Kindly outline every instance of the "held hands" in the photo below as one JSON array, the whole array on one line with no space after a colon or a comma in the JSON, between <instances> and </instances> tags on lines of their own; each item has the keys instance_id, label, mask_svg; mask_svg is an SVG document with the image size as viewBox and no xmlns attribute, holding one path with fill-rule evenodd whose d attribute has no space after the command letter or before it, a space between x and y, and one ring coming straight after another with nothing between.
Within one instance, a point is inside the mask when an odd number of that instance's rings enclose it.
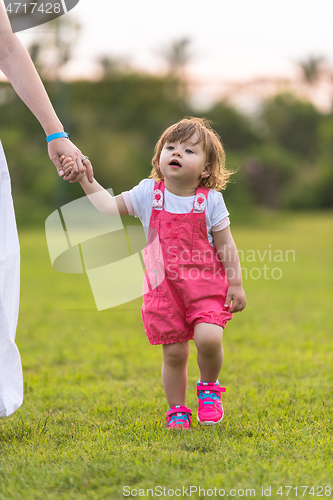
<instances>
[{"instance_id":1,"label":"held hands","mask_svg":"<svg viewBox=\"0 0 333 500\"><path fill-rule=\"evenodd\" d=\"M59 138L48 142L48 150L50 158L56 167L58 172L58 175L71 182L79 182L86 173L89 182L93 182L93 171L92 166L88 158L85 158L79 149L67 138ZM72 163L70 170L67 166L66 173L62 165L63 160L68 160L70 159Z\"/></svg>"},{"instance_id":2,"label":"held hands","mask_svg":"<svg viewBox=\"0 0 333 500\"><path fill-rule=\"evenodd\" d=\"M225 307L228 307L230 312L237 312L241 311L245 308L246 304L246 299L244 291L241 285L229 285L225 303Z\"/></svg>"},{"instance_id":3,"label":"held hands","mask_svg":"<svg viewBox=\"0 0 333 500\"><path fill-rule=\"evenodd\" d=\"M70 183L79 182L86 176L89 180L88 173L88 167L87 172L83 165L83 171L79 170L78 173L74 174L73 173L74 168L77 167L77 163L70 156L66 157L63 155L59 158L60 166L60 170L58 174L62 176L64 180L69 180ZM87 159L83 161L89 163L92 172L91 162ZM83 163L81 160L81 165ZM93 178L92 180L91 182L93 182Z\"/></svg>"}]
</instances>

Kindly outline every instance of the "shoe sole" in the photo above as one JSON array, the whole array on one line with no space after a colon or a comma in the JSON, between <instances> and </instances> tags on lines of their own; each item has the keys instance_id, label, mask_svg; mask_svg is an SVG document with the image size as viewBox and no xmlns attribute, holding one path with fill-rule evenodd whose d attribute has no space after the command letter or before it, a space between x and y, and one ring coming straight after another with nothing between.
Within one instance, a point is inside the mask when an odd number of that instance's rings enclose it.
<instances>
[{"instance_id":1,"label":"shoe sole","mask_svg":"<svg viewBox=\"0 0 333 500\"><path fill-rule=\"evenodd\" d=\"M172 428L168 427L166 428L170 431L178 431L176 432L181 431L179 432L185 431L189 431L192 429L188 428L180 427L176 427Z\"/></svg>"},{"instance_id":2,"label":"shoe sole","mask_svg":"<svg viewBox=\"0 0 333 500\"><path fill-rule=\"evenodd\" d=\"M197 420L201 425L205 425L210 426L219 424L223 419L223 415L222 417L219 421L215 422L213 421L209 421L201 422L197 414Z\"/></svg>"}]
</instances>

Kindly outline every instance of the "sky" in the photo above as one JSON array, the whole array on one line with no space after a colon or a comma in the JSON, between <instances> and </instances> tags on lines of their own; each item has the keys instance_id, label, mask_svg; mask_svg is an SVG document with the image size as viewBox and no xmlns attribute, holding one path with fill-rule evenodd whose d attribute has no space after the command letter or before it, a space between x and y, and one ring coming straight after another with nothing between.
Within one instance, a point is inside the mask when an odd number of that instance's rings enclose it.
<instances>
[{"instance_id":1,"label":"sky","mask_svg":"<svg viewBox=\"0 0 333 500\"><path fill-rule=\"evenodd\" d=\"M192 60L188 70L194 81L205 83L207 87L222 81L246 80L259 76L290 76L295 73L296 62L311 56L324 56L333 66L333 0L215 0L117 0L80 0L78 5L69 14L81 23L82 31L75 50L76 61L68 70L75 75L93 74L95 67L91 62L100 55L127 58L134 66L153 72L163 70L163 59L159 54L177 40L187 38L191 40L190 50L192 54ZM29 43L34 33L32 29L21 33L20 38L25 43Z\"/></svg>"}]
</instances>

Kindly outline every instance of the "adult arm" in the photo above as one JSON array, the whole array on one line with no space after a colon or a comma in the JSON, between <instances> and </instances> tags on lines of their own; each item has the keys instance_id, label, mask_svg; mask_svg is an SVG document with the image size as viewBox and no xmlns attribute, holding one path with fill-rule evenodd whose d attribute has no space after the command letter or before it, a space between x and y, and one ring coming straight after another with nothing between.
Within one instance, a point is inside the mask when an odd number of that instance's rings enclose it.
<instances>
[{"instance_id":1,"label":"adult arm","mask_svg":"<svg viewBox=\"0 0 333 500\"><path fill-rule=\"evenodd\" d=\"M64 128L56 114L41 80L27 51L15 33L13 33L11 27L5 8L0 0L0 68L7 77L17 94L35 116L43 128L46 136L58 132L63 132ZM64 173L59 158L63 153L66 157L71 156L75 161L72 172L65 178L74 181L78 175L86 170L89 180L92 181L93 177L93 172L92 167L88 159L82 163L83 154L69 139L63 138L59 138L49 142L48 147L48 151L50 158L56 167L59 175L63 177Z\"/></svg>"}]
</instances>

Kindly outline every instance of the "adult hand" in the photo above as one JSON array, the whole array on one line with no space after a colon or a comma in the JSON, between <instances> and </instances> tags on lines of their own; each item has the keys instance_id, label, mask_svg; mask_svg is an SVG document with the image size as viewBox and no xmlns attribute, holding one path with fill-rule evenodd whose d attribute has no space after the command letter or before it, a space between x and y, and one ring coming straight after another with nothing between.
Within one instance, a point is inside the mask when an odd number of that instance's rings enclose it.
<instances>
[{"instance_id":1,"label":"adult hand","mask_svg":"<svg viewBox=\"0 0 333 500\"><path fill-rule=\"evenodd\" d=\"M51 160L57 168L58 175L71 182L79 182L79 179L82 178L82 174L86 173L90 182L93 182L93 168L88 158L83 160L84 156L78 148L67 138L60 138L52 140L48 144L48 152ZM73 167L69 175L66 176L59 158L64 155L66 157L71 157L74 162Z\"/></svg>"}]
</instances>

